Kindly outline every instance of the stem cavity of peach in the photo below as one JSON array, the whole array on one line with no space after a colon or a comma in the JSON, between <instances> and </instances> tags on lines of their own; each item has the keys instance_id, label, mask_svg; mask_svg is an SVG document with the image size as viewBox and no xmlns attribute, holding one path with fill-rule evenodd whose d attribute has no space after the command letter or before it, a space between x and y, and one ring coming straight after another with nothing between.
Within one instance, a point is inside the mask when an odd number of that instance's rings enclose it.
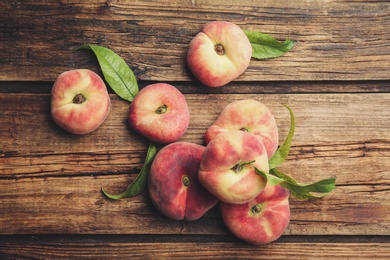
<instances>
[{"instance_id":1,"label":"stem cavity of peach","mask_svg":"<svg viewBox=\"0 0 390 260\"><path fill-rule=\"evenodd\" d=\"M250 131L247 127L243 127L238 130L240 130L246 132L250 132Z\"/></svg>"},{"instance_id":2,"label":"stem cavity of peach","mask_svg":"<svg viewBox=\"0 0 390 260\"><path fill-rule=\"evenodd\" d=\"M167 108L168 108L165 104L161 106L155 111L157 114L163 114L167 112Z\"/></svg>"},{"instance_id":3,"label":"stem cavity of peach","mask_svg":"<svg viewBox=\"0 0 390 260\"><path fill-rule=\"evenodd\" d=\"M184 175L182 179L182 182L185 187L188 187L190 183L190 180L188 176L186 175Z\"/></svg>"},{"instance_id":4,"label":"stem cavity of peach","mask_svg":"<svg viewBox=\"0 0 390 260\"><path fill-rule=\"evenodd\" d=\"M248 164L251 164L255 162L255 160L254 160L247 162L239 163L233 166L231 169L232 170L237 173L243 170L244 166Z\"/></svg>"},{"instance_id":5,"label":"stem cavity of peach","mask_svg":"<svg viewBox=\"0 0 390 260\"><path fill-rule=\"evenodd\" d=\"M240 172L243 168L244 167L240 164L235 164L237 165L233 166L232 170L237 173Z\"/></svg>"},{"instance_id":6,"label":"stem cavity of peach","mask_svg":"<svg viewBox=\"0 0 390 260\"><path fill-rule=\"evenodd\" d=\"M257 214L260 213L263 207L261 204L258 204L254 205L251 209L251 210L253 214Z\"/></svg>"},{"instance_id":7,"label":"stem cavity of peach","mask_svg":"<svg viewBox=\"0 0 390 260\"><path fill-rule=\"evenodd\" d=\"M73 103L76 104L81 104L86 101L86 99L84 95L80 93L81 94L77 94L73 99Z\"/></svg>"},{"instance_id":8,"label":"stem cavity of peach","mask_svg":"<svg viewBox=\"0 0 390 260\"><path fill-rule=\"evenodd\" d=\"M220 44L216 44L215 46L215 50L218 55L223 55L225 54L224 47Z\"/></svg>"}]
</instances>

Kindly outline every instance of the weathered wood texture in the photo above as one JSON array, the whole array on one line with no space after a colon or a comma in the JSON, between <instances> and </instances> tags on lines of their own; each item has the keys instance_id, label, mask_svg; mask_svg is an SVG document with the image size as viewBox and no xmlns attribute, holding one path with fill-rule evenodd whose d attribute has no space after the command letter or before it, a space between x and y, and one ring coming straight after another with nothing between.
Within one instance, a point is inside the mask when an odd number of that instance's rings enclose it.
<instances>
[{"instance_id":1,"label":"weathered wood texture","mask_svg":"<svg viewBox=\"0 0 390 260\"><path fill-rule=\"evenodd\" d=\"M371 259L388 259L390 252L389 243L347 243L343 244L329 243L278 243L276 242L266 246L256 247L241 243L231 243L227 242L219 243L184 243L180 242L170 243L160 243L157 247L155 243L86 243L81 246L77 243L71 243L64 245L60 243L49 243L46 244L34 243L30 245L9 243L5 246L0 246L0 253L21 258L48 259L65 259L69 258L96 259L164 259L272 259Z\"/></svg>"},{"instance_id":2,"label":"weathered wood texture","mask_svg":"<svg viewBox=\"0 0 390 260\"><path fill-rule=\"evenodd\" d=\"M96 258L101 259L127 258L234 259L388 259L390 252L390 109L390 2L385 0L241 1L210 0L172 1L65 0L59 1L21 1L5 0L0 3L0 259ZM74 136L60 129L50 118L50 90L55 79L63 71L76 68L88 68L102 74L91 51L76 49L83 44L97 44L111 48L125 59L137 76L141 87L156 81L170 82L186 95L191 115L190 127L181 140L203 145L203 133L228 103L238 99L254 98L263 102L271 109L278 123L281 140L288 133L289 113L280 103L288 103L296 116L296 132L288 159L280 168L301 182L311 182L333 176L337 178L335 191L323 199L303 201L291 198L291 221L283 236L276 242L263 246L252 246L237 239L225 228L217 206L195 222L172 221L163 216L151 205L147 192L133 198L116 201L107 200L99 191L103 187L112 193L123 191L139 171L144 161L148 141L133 132L126 123L129 103L118 98L110 88L112 104L110 115L101 127L88 135ZM214 89L203 86L191 76L185 61L188 44L204 23L212 20L229 20L246 29L267 33L280 40L293 39L297 43L292 51L278 58L260 61L252 60L247 71L234 82L225 87Z\"/></svg>"},{"instance_id":3,"label":"weathered wood texture","mask_svg":"<svg viewBox=\"0 0 390 260\"><path fill-rule=\"evenodd\" d=\"M52 81L63 71L74 68L86 67L98 69L94 58L90 52L75 49L84 44L98 44L111 48L123 57L141 80L176 81L194 80L186 65L185 58L188 44L205 22L212 20L228 20L236 23L244 29L260 31L271 35L280 40L291 39L297 41L293 51L279 58L262 61L252 60L248 70L237 80L244 81L295 80L385 80L390 79L390 36L389 32L390 17L389 13L390 5L389 1L303 1L299 0L285 1L186 1L110 1L103 0L87 1L17 1L8 0L0 2L0 44L2 48L0 55L0 80L45 80Z\"/></svg>"},{"instance_id":4,"label":"weathered wood texture","mask_svg":"<svg viewBox=\"0 0 390 260\"><path fill-rule=\"evenodd\" d=\"M89 135L78 137L71 135L60 129L50 120L49 109L50 94L3 94L0 98L0 131L3 135L1 140L0 167L0 196L2 211L0 215L0 233L5 234L80 233L125 234L227 234L216 209L205 217L193 223L176 222L164 218L152 208L146 194L135 198L112 202L105 199L100 192L101 186L114 193L123 190L139 170L143 162L147 142L128 128L126 120L129 103L111 94L113 108L106 122L97 130ZM190 127L181 140L203 144L203 134L225 105L234 100L252 98L262 101L273 111L279 125L281 138L288 132L289 118L288 111L278 103L288 103L296 114L296 134L289 160L280 168L302 182L310 182L333 176L337 177L337 190L322 200L307 201L291 200L292 215L290 225L284 234L303 235L390 235L390 203L385 198L389 196L390 142L390 112L384 108L390 101L390 94L332 94L228 95L199 95L185 94L192 115ZM14 102L20 99L29 102ZM23 226L18 224L23 217Z\"/></svg>"}]
</instances>

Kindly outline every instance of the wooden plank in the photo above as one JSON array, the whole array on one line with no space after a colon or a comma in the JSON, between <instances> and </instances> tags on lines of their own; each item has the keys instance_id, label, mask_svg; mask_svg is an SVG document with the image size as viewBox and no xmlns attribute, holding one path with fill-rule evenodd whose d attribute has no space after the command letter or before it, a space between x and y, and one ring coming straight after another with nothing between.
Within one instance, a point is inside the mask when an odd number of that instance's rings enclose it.
<instances>
[{"instance_id":1,"label":"wooden plank","mask_svg":"<svg viewBox=\"0 0 390 260\"><path fill-rule=\"evenodd\" d=\"M206 0L176 1L165 0L149 1L133 1L101 0L23 1L5 0L0 3L0 259L56 259L60 258L105 259L172 259L370 259L388 259L390 255L390 151L390 89L389 0L246 1ZM101 192L102 187L113 193L121 192L136 176L144 161L148 141L133 132L128 126L127 117L129 103L118 98L111 89L112 111L99 130L84 136L74 136L60 129L50 118L50 90L54 80L63 71L76 68L89 68L102 75L95 58L90 51L76 49L84 43L99 44L111 48L125 58L139 79L140 87L156 81L170 82L185 94L191 111L191 125L181 141L203 144L203 133L230 101L253 97L264 102L273 112L278 122L281 139L288 133L289 115L281 103L288 103L296 115L296 133L288 160L279 168L301 182L306 183L333 176L337 177L336 190L323 199L303 201L291 198L291 221L281 238L270 245L254 246L241 241L230 233L223 224L218 206L194 222L174 221L163 216L152 205L146 191L135 198L112 201L106 199ZM229 86L216 89L201 86L188 70L185 60L188 44L204 23L213 20L230 20L244 28L268 33L280 40L290 38L297 41L293 50L282 57L263 61L252 60L248 70Z\"/></svg>"},{"instance_id":2,"label":"wooden plank","mask_svg":"<svg viewBox=\"0 0 390 260\"><path fill-rule=\"evenodd\" d=\"M223 235L229 234L222 223L217 209L212 210L199 220L191 223L172 221L162 216L151 206L147 194L130 199L112 202L105 199L100 192L101 186L113 193L123 191L139 170L144 160L147 141L135 134L128 128L126 120L129 103L111 94L113 108L105 123L93 133L83 136L73 136L58 128L50 119L49 110L50 95L46 94L2 94L0 98L0 131L2 135L0 142L0 214L0 234L41 234L45 233L62 234L188 234ZM288 159L281 169L301 182L310 182L332 176L337 176L337 189L325 199L304 202L291 199L292 219L284 235L390 235L390 201L383 199L389 196L390 143L390 112L385 108L390 102L390 93L372 94L295 94L263 95L211 94L205 95L185 94L192 115L189 129L182 140L202 144L204 131L216 118L224 106L233 100L254 98L264 102L273 112L280 126L280 134L283 138L288 130L289 120L288 111L278 103L288 103L296 113L296 135L293 141L293 148Z\"/></svg>"},{"instance_id":3,"label":"wooden plank","mask_svg":"<svg viewBox=\"0 0 390 260\"><path fill-rule=\"evenodd\" d=\"M106 176L90 175L86 176L75 176L11 179L0 179L0 186L3 191L1 195L0 234L7 234L119 234L182 234L225 235L229 234L223 224L217 207L212 210L199 220L192 222L173 221L161 215L152 205L146 193L137 197L118 201L107 201L100 192L101 186L112 192L121 192L134 176L126 176L110 175ZM370 178L367 184L356 185L340 183L332 194L323 199L307 201L290 200L291 210L291 222L283 235L390 235L390 206L389 201L384 199L389 196L389 185L376 182ZM383 182L389 183L388 176ZM372 178L379 178L375 174Z\"/></svg>"},{"instance_id":4,"label":"wooden plank","mask_svg":"<svg viewBox=\"0 0 390 260\"><path fill-rule=\"evenodd\" d=\"M281 57L264 61L252 60L248 69L237 81L244 81L349 80L388 80L390 76L388 68L390 64L389 28L390 20L388 13L390 6L389 1L362 1L358 2L338 1L264 1L255 4L245 1L182 1L178 2L162 1L99 1L39 1L7 1L0 3L0 46L8 51L0 51L0 80L7 81L19 80L52 81L63 71L76 68L90 68L98 71L96 60L90 52L75 50L83 44L99 44L110 48L122 56L132 68L139 79L144 80L173 81L195 81L184 62L188 44L205 22L212 20L228 20L238 24L244 29L261 31L282 40L289 38L297 41L294 50Z\"/></svg>"},{"instance_id":5,"label":"wooden plank","mask_svg":"<svg viewBox=\"0 0 390 260\"><path fill-rule=\"evenodd\" d=\"M292 258L297 259L365 259L371 258L378 259L387 259L390 254L389 243L281 243L275 242L271 244L263 246L253 246L242 243L232 243L228 242L218 243L185 243L181 242L169 243L116 243L112 242L106 243L85 243L81 244L75 243L42 243L37 242L29 244L8 243L0 246L0 255L2 255L7 259L21 258L26 259L34 258L43 259L73 258L94 259L121 259L125 258L138 259L170 259L174 258L185 259L286 259Z\"/></svg>"},{"instance_id":6,"label":"wooden plank","mask_svg":"<svg viewBox=\"0 0 390 260\"><path fill-rule=\"evenodd\" d=\"M254 98L266 104L273 113L279 126L279 134L282 140L287 133L289 125L289 115L287 109L283 107L282 103L288 104L293 109L296 119L296 133L293 142L294 146L307 146L310 152L310 146L317 145L350 145L348 149L359 149L363 151L369 143L381 143L385 145L390 138L389 125L390 113L387 109L390 99L390 94L386 93L368 94L338 94L277 94L273 95L253 94L240 95L234 94L185 94L191 115L190 127L181 140L203 144L203 133L214 121L222 110L227 104L236 100ZM3 94L0 98L0 131L2 132L1 147L2 153L17 155L70 153L80 153L137 150L143 150L147 144L146 140L130 130L127 124L127 120L129 103L120 99L115 95L111 95L112 109L107 119L98 130L86 136L75 136L67 133L55 125L50 118L50 94Z\"/></svg>"},{"instance_id":7,"label":"wooden plank","mask_svg":"<svg viewBox=\"0 0 390 260\"><path fill-rule=\"evenodd\" d=\"M218 88L210 88L191 82L169 82L185 94L271 94L299 94L304 93L308 94L352 93L390 93L389 80L373 81L339 81L307 81L303 82L295 81L249 82L232 82L229 86ZM54 83L53 81L0 81L0 93L50 93ZM139 81L139 89L148 85L157 82L153 81ZM107 83L109 93L115 93ZM96 72L103 78L101 71Z\"/></svg>"}]
</instances>

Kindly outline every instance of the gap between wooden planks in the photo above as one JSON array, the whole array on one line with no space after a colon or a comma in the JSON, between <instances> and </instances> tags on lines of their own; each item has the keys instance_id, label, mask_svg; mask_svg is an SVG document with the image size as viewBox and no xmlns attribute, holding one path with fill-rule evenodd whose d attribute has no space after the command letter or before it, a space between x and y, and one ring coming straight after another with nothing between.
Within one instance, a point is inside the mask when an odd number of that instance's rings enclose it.
<instances>
[{"instance_id":1,"label":"gap between wooden planks","mask_svg":"<svg viewBox=\"0 0 390 260\"><path fill-rule=\"evenodd\" d=\"M0 15L0 42L1 46L7 46L7 50L0 53L2 68L0 72L0 80L4 81L47 80L52 81L63 71L78 68L92 68L97 70L96 59L90 52L77 50L83 44L98 44L112 49L126 60L140 80L177 81L188 81L193 79L185 63L186 54L189 43L204 23L214 20L227 20L237 24L246 30L254 30L269 34L279 40L291 39L297 42L292 51L276 59L264 60L253 60L245 73L239 79L243 81L257 81L360 80L389 80L389 34L385 33L390 23L388 13L390 3L383 1L360 1L355 3L350 1L295 1L261 1L261 3L242 1L187 1L173 2L159 1L155 2L139 1L128 3L124 1L92 1L88 2L60 1L24 1L15 5L10 1L1 4L3 11Z\"/></svg>"},{"instance_id":2,"label":"gap between wooden planks","mask_svg":"<svg viewBox=\"0 0 390 260\"><path fill-rule=\"evenodd\" d=\"M389 243L319 243L313 242L303 243L289 242L291 243L275 242L268 245L260 246L254 246L239 242L166 242L162 243L154 242L114 242L110 240L106 242L94 242L88 241L76 243L72 241L66 243L54 240L47 242L36 241L31 243L10 243L0 244L0 256L3 255L12 258L73 258L94 259L98 258L109 259L121 259L125 258L138 259L170 259L174 258L183 259L293 259L366 259L370 258L379 259L388 259L390 252Z\"/></svg>"},{"instance_id":3,"label":"gap between wooden planks","mask_svg":"<svg viewBox=\"0 0 390 260\"><path fill-rule=\"evenodd\" d=\"M198 221L191 223L171 221L162 216L151 205L146 194L133 198L114 202L106 200L99 191L102 186L112 192L122 191L133 178L141 167L148 142L131 132L126 123L128 103L112 95L113 109L106 122L97 130L89 135L78 137L70 135L60 129L50 120L49 111L50 96L46 94L23 94L11 93L0 96L0 107L1 111L0 130L3 134L1 141L0 166L1 211L0 216L0 234L40 234L44 233L63 234L206 234L214 235L227 234L216 208ZM225 105L234 100L252 98L262 101L272 110L280 127L281 139L287 134L289 122L288 111L278 103L288 103L294 111L296 119L296 135L293 141L292 153L281 169L302 182L309 182L333 176L337 176L337 189L325 199L303 202L291 199L292 220L284 235L389 235L390 202L384 199L389 195L389 111L383 108L390 102L390 94L361 94L288 94L272 95L250 94L186 94L192 117L190 126L182 141L202 143L204 130L213 122Z\"/></svg>"}]
</instances>

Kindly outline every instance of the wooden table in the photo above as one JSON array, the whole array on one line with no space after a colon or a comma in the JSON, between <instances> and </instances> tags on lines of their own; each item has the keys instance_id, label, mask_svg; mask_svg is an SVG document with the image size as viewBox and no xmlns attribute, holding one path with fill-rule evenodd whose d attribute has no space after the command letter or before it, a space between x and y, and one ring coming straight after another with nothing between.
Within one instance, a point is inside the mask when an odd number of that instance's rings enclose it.
<instances>
[{"instance_id":1,"label":"wooden table","mask_svg":"<svg viewBox=\"0 0 390 260\"><path fill-rule=\"evenodd\" d=\"M79 1L65 0L59 1L5 0L0 3L0 233L0 255L2 259L37 258L142 258L201 258L328 259L384 259L390 256L390 30L390 5L389 1L349 0L311 1L292 0L278 1L137 1L101 0ZM98 130L83 136L72 135L60 129L50 118L50 90L58 74L70 69L88 68L102 75L93 52L76 49L83 44L96 44L110 48L124 58L136 75L141 87L154 82L167 82L177 87L186 97L191 115L190 126L181 141L203 144L203 133L229 102L246 98L254 98L266 104L276 117L282 139L288 133L289 113L280 103L286 103L293 109L296 119L296 132L288 160L279 168L301 182L311 182L334 176L338 179L335 191L321 199L304 201L291 198L291 222L281 238L268 245L254 246L238 240L223 225L218 208L214 208L199 220L192 222L174 221L162 216L150 203L147 192L133 198L112 201L105 198L100 191L102 187L111 193L122 192L139 172L145 158L148 141L130 130L127 121L129 102L122 100L110 89L112 108L108 118ZM246 72L229 85L215 89L203 86L191 75L185 60L189 42L205 23L214 20L228 20L246 29L266 33L280 40L291 39L296 41L293 50L278 58L265 60L252 60Z\"/></svg>"}]
</instances>

